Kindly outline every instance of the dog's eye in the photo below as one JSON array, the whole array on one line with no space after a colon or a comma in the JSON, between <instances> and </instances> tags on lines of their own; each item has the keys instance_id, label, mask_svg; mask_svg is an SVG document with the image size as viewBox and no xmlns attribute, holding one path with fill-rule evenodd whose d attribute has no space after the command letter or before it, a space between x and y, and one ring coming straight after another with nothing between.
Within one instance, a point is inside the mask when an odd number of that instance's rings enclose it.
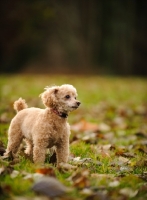
<instances>
[{"instance_id":1,"label":"dog's eye","mask_svg":"<svg viewBox=\"0 0 147 200\"><path fill-rule=\"evenodd\" d=\"M77 99L76 96L75 99Z\"/></svg>"},{"instance_id":2,"label":"dog's eye","mask_svg":"<svg viewBox=\"0 0 147 200\"><path fill-rule=\"evenodd\" d=\"M70 98L70 95L66 95L65 98L68 99Z\"/></svg>"}]
</instances>

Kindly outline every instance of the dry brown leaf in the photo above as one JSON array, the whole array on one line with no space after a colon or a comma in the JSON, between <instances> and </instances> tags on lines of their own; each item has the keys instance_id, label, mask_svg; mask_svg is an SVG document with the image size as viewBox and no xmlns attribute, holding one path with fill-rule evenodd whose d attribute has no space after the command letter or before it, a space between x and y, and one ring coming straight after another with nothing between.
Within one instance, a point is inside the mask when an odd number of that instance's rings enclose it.
<instances>
[{"instance_id":1,"label":"dry brown leaf","mask_svg":"<svg viewBox=\"0 0 147 200\"><path fill-rule=\"evenodd\" d=\"M88 122L84 120L81 120L80 122L71 126L71 130L76 131L97 131L98 129L98 125L97 124Z\"/></svg>"},{"instance_id":2,"label":"dry brown leaf","mask_svg":"<svg viewBox=\"0 0 147 200\"><path fill-rule=\"evenodd\" d=\"M71 126L71 130L76 131L91 131L95 132L98 131L107 132L105 131L110 131L111 127L108 125L104 123L100 123L99 125L95 123L88 122L84 120L81 120L80 122Z\"/></svg>"},{"instance_id":3,"label":"dry brown leaf","mask_svg":"<svg viewBox=\"0 0 147 200\"><path fill-rule=\"evenodd\" d=\"M74 166L68 163L60 163L58 167L59 170L64 172L65 171L71 171L77 169L77 166Z\"/></svg>"},{"instance_id":4,"label":"dry brown leaf","mask_svg":"<svg viewBox=\"0 0 147 200\"><path fill-rule=\"evenodd\" d=\"M130 161L129 160L128 158L125 158L121 156L117 159L121 162L123 163L127 163L126 164Z\"/></svg>"},{"instance_id":5,"label":"dry brown leaf","mask_svg":"<svg viewBox=\"0 0 147 200\"><path fill-rule=\"evenodd\" d=\"M94 147L93 145L92 149L98 154L103 156L101 157L106 157L111 158L110 153L111 150L116 148L110 144L106 144L108 145L101 145Z\"/></svg>"},{"instance_id":6,"label":"dry brown leaf","mask_svg":"<svg viewBox=\"0 0 147 200\"><path fill-rule=\"evenodd\" d=\"M138 192L138 190L134 190L130 188L124 188L120 190L119 193L121 194L129 197L132 198L136 196Z\"/></svg>"},{"instance_id":7,"label":"dry brown leaf","mask_svg":"<svg viewBox=\"0 0 147 200\"><path fill-rule=\"evenodd\" d=\"M115 155L120 156L125 155L123 154L127 151L123 148L118 148L115 154Z\"/></svg>"},{"instance_id":8,"label":"dry brown leaf","mask_svg":"<svg viewBox=\"0 0 147 200\"><path fill-rule=\"evenodd\" d=\"M72 178L73 185L79 189L82 189L89 186L90 184L89 180L88 179L89 174L89 170L86 169L81 172L76 172L76 173L72 175L71 180Z\"/></svg>"},{"instance_id":9,"label":"dry brown leaf","mask_svg":"<svg viewBox=\"0 0 147 200\"><path fill-rule=\"evenodd\" d=\"M127 127L127 125L124 118L122 117L116 117L113 121L112 126L116 128L122 129L126 129Z\"/></svg>"},{"instance_id":10,"label":"dry brown leaf","mask_svg":"<svg viewBox=\"0 0 147 200\"><path fill-rule=\"evenodd\" d=\"M122 153L121 157L122 156L129 158L134 158L135 157L134 153L124 152L126 153Z\"/></svg>"},{"instance_id":11,"label":"dry brown leaf","mask_svg":"<svg viewBox=\"0 0 147 200\"><path fill-rule=\"evenodd\" d=\"M81 189L89 186L90 184L88 179L87 178L87 177L82 176L80 177L74 181L74 186L78 188L79 189Z\"/></svg>"},{"instance_id":12,"label":"dry brown leaf","mask_svg":"<svg viewBox=\"0 0 147 200\"><path fill-rule=\"evenodd\" d=\"M143 159L142 159L136 162L136 166L139 167L147 167L147 159L145 158Z\"/></svg>"},{"instance_id":13,"label":"dry brown leaf","mask_svg":"<svg viewBox=\"0 0 147 200\"><path fill-rule=\"evenodd\" d=\"M84 142L92 144L97 144L99 138L100 139L104 139L105 138L104 134L99 133L97 132L98 133L94 132L92 133L86 132L85 132L84 136L81 138Z\"/></svg>"},{"instance_id":14,"label":"dry brown leaf","mask_svg":"<svg viewBox=\"0 0 147 200\"><path fill-rule=\"evenodd\" d=\"M89 163L92 163L94 161L90 158L82 158L81 160L81 157L78 157L74 158L71 160L72 164L75 164L79 166L85 165Z\"/></svg>"},{"instance_id":15,"label":"dry brown leaf","mask_svg":"<svg viewBox=\"0 0 147 200\"><path fill-rule=\"evenodd\" d=\"M36 173L40 173L41 174L50 176L55 177L56 176L53 168L49 167L48 168L44 168L36 169Z\"/></svg>"},{"instance_id":16,"label":"dry brown leaf","mask_svg":"<svg viewBox=\"0 0 147 200\"><path fill-rule=\"evenodd\" d=\"M19 171L15 170L14 169L10 175L11 178L13 178L17 177L20 173Z\"/></svg>"},{"instance_id":17,"label":"dry brown leaf","mask_svg":"<svg viewBox=\"0 0 147 200\"><path fill-rule=\"evenodd\" d=\"M103 149L101 152L102 157L106 158L105 157L111 158L110 154L109 153L104 151Z\"/></svg>"},{"instance_id":18,"label":"dry brown leaf","mask_svg":"<svg viewBox=\"0 0 147 200\"><path fill-rule=\"evenodd\" d=\"M113 181L109 183L109 187L116 187L120 185L120 181L116 180Z\"/></svg>"},{"instance_id":19,"label":"dry brown leaf","mask_svg":"<svg viewBox=\"0 0 147 200\"><path fill-rule=\"evenodd\" d=\"M99 131L106 132L111 130L111 127L108 125L104 123L102 123L98 125L98 129Z\"/></svg>"},{"instance_id":20,"label":"dry brown leaf","mask_svg":"<svg viewBox=\"0 0 147 200\"><path fill-rule=\"evenodd\" d=\"M113 141L114 137L114 132L108 132L104 134L104 138L109 141L111 141L109 142Z\"/></svg>"},{"instance_id":21,"label":"dry brown leaf","mask_svg":"<svg viewBox=\"0 0 147 200\"><path fill-rule=\"evenodd\" d=\"M113 174L102 174L95 173L91 174L91 177L94 178L102 179L105 178L114 178L115 175Z\"/></svg>"}]
</instances>

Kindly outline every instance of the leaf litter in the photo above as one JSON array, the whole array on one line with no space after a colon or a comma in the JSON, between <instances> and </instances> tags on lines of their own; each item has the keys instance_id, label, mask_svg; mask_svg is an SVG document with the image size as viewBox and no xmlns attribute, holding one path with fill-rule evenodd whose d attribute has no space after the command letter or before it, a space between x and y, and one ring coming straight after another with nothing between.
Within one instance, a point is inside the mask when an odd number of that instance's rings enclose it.
<instances>
[{"instance_id":1,"label":"leaf litter","mask_svg":"<svg viewBox=\"0 0 147 200\"><path fill-rule=\"evenodd\" d=\"M72 132L70 140L71 153L68 165L62 164L58 169L55 167L56 157L54 153L49 165L47 159L44 166L37 166L29 172L30 167L26 167L28 161L24 154L19 155L25 159L24 166L21 165L22 159L13 157L10 152L9 158L4 159L0 158L0 178L2 182L0 189L3 193L13 193L13 185L5 181L8 177L14 182L21 177L22 182L25 181L29 184L35 193L47 196L50 199L54 198L63 199L88 199L92 200L99 199L106 199L111 200L119 199L126 200L132 198L141 200L147 198L147 144L147 105L143 102L135 102L131 96L127 98L132 98L132 102L127 101L126 97L121 101L114 102L109 98L104 100L104 96L97 104L91 104L91 106L77 111L76 115L73 114L73 122L71 126L71 130ZM2 114L1 123L6 125L10 120L12 113L12 102L9 102L9 108L4 110ZM3 157L5 150L5 146L2 139L0 143L0 153ZM32 98L29 102L33 101L33 105L38 105L38 100L37 102ZM104 85L106 92L110 93L110 90ZM123 96L123 94L118 91L118 95ZM136 88L131 90L132 91L136 92ZM12 197L16 198L15 193ZM117 95L113 98L117 99ZM5 138L6 134L2 137Z\"/></svg>"}]
</instances>

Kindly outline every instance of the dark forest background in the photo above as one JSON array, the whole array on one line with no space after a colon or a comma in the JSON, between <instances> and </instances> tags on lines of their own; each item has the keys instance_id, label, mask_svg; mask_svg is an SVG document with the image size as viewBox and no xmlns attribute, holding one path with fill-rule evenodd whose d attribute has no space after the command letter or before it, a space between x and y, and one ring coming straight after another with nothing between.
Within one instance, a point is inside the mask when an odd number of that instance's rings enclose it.
<instances>
[{"instance_id":1,"label":"dark forest background","mask_svg":"<svg viewBox=\"0 0 147 200\"><path fill-rule=\"evenodd\" d=\"M0 2L0 24L1 28L0 35L1 44L0 55L0 66L1 73L14 73L18 72L31 73L63 73L86 74L104 74L127 75L147 75L147 0L4 0Z\"/></svg>"}]
</instances>

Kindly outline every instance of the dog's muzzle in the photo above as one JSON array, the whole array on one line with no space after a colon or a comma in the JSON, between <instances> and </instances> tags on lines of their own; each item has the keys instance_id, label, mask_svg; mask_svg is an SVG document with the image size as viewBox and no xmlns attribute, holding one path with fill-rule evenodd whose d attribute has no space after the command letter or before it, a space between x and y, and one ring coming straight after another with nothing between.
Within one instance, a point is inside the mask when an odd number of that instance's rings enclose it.
<instances>
[{"instance_id":1,"label":"dog's muzzle","mask_svg":"<svg viewBox=\"0 0 147 200\"><path fill-rule=\"evenodd\" d=\"M72 108L77 109L80 105L81 103L78 101L77 101L75 106L72 106Z\"/></svg>"}]
</instances>

